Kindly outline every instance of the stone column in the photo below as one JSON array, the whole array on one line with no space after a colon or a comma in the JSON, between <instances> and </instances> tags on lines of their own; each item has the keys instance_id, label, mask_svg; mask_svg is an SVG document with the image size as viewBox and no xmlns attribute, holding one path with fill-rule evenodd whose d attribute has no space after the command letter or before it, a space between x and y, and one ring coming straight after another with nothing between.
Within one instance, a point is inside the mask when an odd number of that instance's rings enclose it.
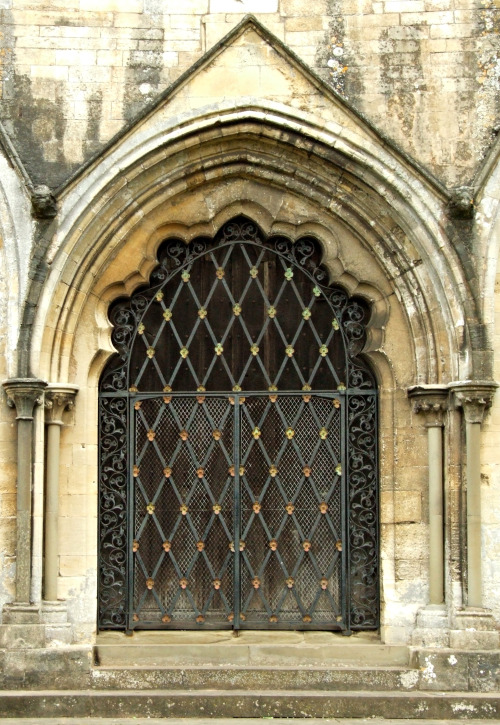
<instances>
[{"instance_id":1,"label":"stone column","mask_svg":"<svg viewBox=\"0 0 500 725\"><path fill-rule=\"evenodd\" d=\"M462 408L465 420L466 444L467 519L467 571L468 591L467 602L470 607L482 607L482 585L481 536L481 461L480 456L481 426L486 409L490 407L494 392L497 387L496 383L483 382L471 383L454 383L452 389L454 393L456 406Z\"/></svg>"},{"instance_id":2,"label":"stone column","mask_svg":"<svg viewBox=\"0 0 500 725\"><path fill-rule=\"evenodd\" d=\"M59 467L60 445L60 432L63 425L63 412L71 410L74 406L74 400L78 389L77 386L57 384L49 384L45 397L45 420L47 427L46 450L46 486L44 514L45 522L44 565L44 600L53 602L57 601L58 553L59 494Z\"/></svg>"},{"instance_id":3,"label":"stone column","mask_svg":"<svg viewBox=\"0 0 500 725\"><path fill-rule=\"evenodd\" d=\"M448 408L449 391L446 386L432 385L410 387L408 394L413 400L413 411L422 416L428 437L428 486L429 508L429 604L418 612L416 627L413 637L413 644L423 646L445 646L449 644L448 613L445 604L444 492L443 440L444 413Z\"/></svg>"},{"instance_id":4,"label":"stone column","mask_svg":"<svg viewBox=\"0 0 500 725\"><path fill-rule=\"evenodd\" d=\"M456 614L454 628L452 646L493 648L498 646L499 636L490 613L483 606L482 596L481 513L481 426L485 412L491 405L497 383L488 381L454 383L449 386L453 392L456 406L462 409L465 422L466 464L466 499L467 513L466 517L467 559L467 607Z\"/></svg>"},{"instance_id":5,"label":"stone column","mask_svg":"<svg viewBox=\"0 0 500 725\"><path fill-rule=\"evenodd\" d=\"M33 414L35 405L42 403L43 393L47 383L41 379L10 379L3 384L8 397L8 405L16 408L17 432L17 522L16 545L16 604L29 605L30 601L31 571L31 520L33 472L32 468L33 450Z\"/></svg>"},{"instance_id":6,"label":"stone column","mask_svg":"<svg viewBox=\"0 0 500 725\"><path fill-rule=\"evenodd\" d=\"M443 413L447 409L448 389L442 386L419 386L409 389L409 395L414 401L414 411L425 416L425 424L428 434L428 477L429 499L429 600L431 605L438 605L444 603L444 499L443 476Z\"/></svg>"}]
</instances>

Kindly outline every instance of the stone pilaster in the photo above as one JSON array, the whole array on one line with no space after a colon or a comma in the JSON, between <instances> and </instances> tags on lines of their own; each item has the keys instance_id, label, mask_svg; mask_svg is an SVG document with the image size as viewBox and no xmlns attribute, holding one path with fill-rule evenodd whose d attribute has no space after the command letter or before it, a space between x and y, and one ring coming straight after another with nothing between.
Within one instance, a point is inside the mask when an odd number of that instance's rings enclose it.
<instances>
[{"instance_id":1,"label":"stone pilaster","mask_svg":"<svg viewBox=\"0 0 500 725\"><path fill-rule=\"evenodd\" d=\"M17 431L17 470L16 553L16 601L4 606L2 617L3 624L0 628L0 647L11 649L42 647L45 640L43 628L39 625L40 619L39 605L30 603L31 579L32 498L33 480L33 423L35 406L41 405L46 382L38 379L22 379L6 380L3 385L6 392L8 405L16 409Z\"/></svg>"},{"instance_id":2,"label":"stone pilaster","mask_svg":"<svg viewBox=\"0 0 500 725\"><path fill-rule=\"evenodd\" d=\"M17 431L17 522L16 545L16 602L26 607L30 600L31 570L31 524L33 469L32 453L33 443L33 427L34 407L42 403L44 390L47 384L44 380L24 378L5 381L3 385L6 392L8 404L16 409Z\"/></svg>"},{"instance_id":3,"label":"stone pilaster","mask_svg":"<svg viewBox=\"0 0 500 725\"><path fill-rule=\"evenodd\" d=\"M415 646L449 646L449 619L445 598L444 498L443 437L444 416L448 408L449 391L446 386L427 385L413 387L408 390L408 395L412 399L414 412L420 415L428 433L428 484L429 506L429 604L418 612L416 626L412 640Z\"/></svg>"},{"instance_id":4,"label":"stone pilaster","mask_svg":"<svg viewBox=\"0 0 500 725\"><path fill-rule=\"evenodd\" d=\"M454 647L491 649L499 647L499 636L491 613L482 606L481 504L481 426L485 413L491 405L497 384L490 381L455 383L450 385L456 407L462 410L465 423L466 445L467 527L467 599L465 608L455 613L451 634L450 644Z\"/></svg>"}]
</instances>

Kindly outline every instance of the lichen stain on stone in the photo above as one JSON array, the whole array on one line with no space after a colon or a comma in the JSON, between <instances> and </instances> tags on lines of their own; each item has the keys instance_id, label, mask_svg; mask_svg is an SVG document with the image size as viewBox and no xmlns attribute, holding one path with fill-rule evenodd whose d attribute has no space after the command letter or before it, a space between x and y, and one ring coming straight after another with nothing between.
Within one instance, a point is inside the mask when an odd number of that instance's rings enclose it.
<instances>
[{"instance_id":1,"label":"lichen stain on stone","mask_svg":"<svg viewBox=\"0 0 500 725\"><path fill-rule=\"evenodd\" d=\"M14 41L12 19L12 14L7 11L3 11L6 22L1 23L0 38L0 101L4 99L5 84L8 82L13 70L13 53Z\"/></svg>"},{"instance_id":2,"label":"lichen stain on stone","mask_svg":"<svg viewBox=\"0 0 500 725\"><path fill-rule=\"evenodd\" d=\"M418 684L419 678L419 674L418 670L408 670L410 671L404 672L400 675L400 679L401 685L403 689L407 690L415 688Z\"/></svg>"},{"instance_id":3,"label":"lichen stain on stone","mask_svg":"<svg viewBox=\"0 0 500 725\"><path fill-rule=\"evenodd\" d=\"M329 0L327 11L330 18L329 26L322 44L317 50L315 63L318 71L324 79L328 83L339 93L345 97L360 96L364 90L358 81L355 86L349 83L348 72L349 68L348 59L348 53L345 40L345 26L342 8L342 0Z\"/></svg>"},{"instance_id":4,"label":"lichen stain on stone","mask_svg":"<svg viewBox=\"0 0 500 725\"><path fill-rule=\"evenodd\" d=\"M143 42L143 48L130 51L126 69L123 97L123 116L126 121L130 121L138 115L168 84L168 69L165 69L164 56L164 32L162 28L151 27L148 31L143 31L143 36L148 35L149 39Z\"/></svg>"},{"instance_id":5,"label":"lichen stain on stone","mask_svg":"<svg viewBox=\"0 0 500 725\"><path fill-rule=\"evenodd\" d=\"M474 106L474 127L471 133L477 156L481 156L482 151L484 154L485 143L491 142L500 112L500 49L498 45L498 38L500 34L500 10L497 0L480 0L480 6L477 11L477 37L482 40L482 49L479 49L479 40L478 44L477 65L475 69L475 78L478 85L477 102Z\"/></svg>"},{"instance_id":6,"label":"lichen stain on stone","mask_svg":"<svg viewBox=\"0 0 500 725\"><path fill-rule=\"evenodd\" d=\"M102 145L100 142L100 124L102 119L103 109L103 97L102 90L98 89L95 93L91 94L87 100L88 115L87 118L87 132L83 147L83 152L85 158L98 151Z\"/></svg>"},{"instance_id":7,"label":"lichen stain on stone","mask_svg":"<svg viewBox=\"0 0 500 725\"><path fill-rule=\"evenodd\" d=\"M426 88L422 63L422 53L420 40L416 38L395 40L389 37L388 29L382 29L380 36L380 61L381 91L387 97L388 118L394 117L398 119L401 134L405 139L408 147L415 153L417 123L421 104L420 99L421 94Z\"/></svg>"}]
</instances>

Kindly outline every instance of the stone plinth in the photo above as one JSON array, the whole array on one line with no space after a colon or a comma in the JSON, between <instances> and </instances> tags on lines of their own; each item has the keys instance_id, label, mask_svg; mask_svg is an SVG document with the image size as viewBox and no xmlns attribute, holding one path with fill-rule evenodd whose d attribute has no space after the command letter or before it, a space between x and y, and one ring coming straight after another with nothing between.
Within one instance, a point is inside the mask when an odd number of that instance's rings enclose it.
<instances>
[{"instance_id":1,"label":"stone plinth","mask_svg":"<svg viewBox=\"0 0 500 725\"><path fill-rule=\"evenodd\" d=\"M494 650L499 648L500 644L500 639L498 629L494 618L489 610L482 608L469 607L457 612L453 618L450 633L450 647L465 650Z\"/></svg>"}]
</instances>

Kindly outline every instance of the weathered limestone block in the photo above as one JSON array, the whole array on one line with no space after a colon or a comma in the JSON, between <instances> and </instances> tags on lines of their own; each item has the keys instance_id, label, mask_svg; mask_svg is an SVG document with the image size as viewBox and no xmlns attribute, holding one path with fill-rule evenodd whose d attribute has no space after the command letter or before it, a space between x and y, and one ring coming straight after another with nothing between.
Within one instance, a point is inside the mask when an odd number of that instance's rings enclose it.
<instances>
[{"instance_id":1,"label":"weathered limestone block","mask_svg":"<svg viewBox=\"0 0 500 725\"><path fill-rule=\"evenodd\" d=\"M14 650L32 648L42 648L45 644L45 628L38 624L14 624L10 623L0 625L0 648L10 649Z\"/></svg>"},{"instance_id":2,"label":"weathered limestone block","mask_svg":"<svg viewBox=\"0 0 500 725\"><path fill-rule=\"evenodd\" d=\"M464 609L456 612L452 620L450 632L450 646L458 649L469 650L497 650L500 646L500 635L495 621L490 611L483 608L468 607Z\"/></svg>"},{"instance_id":3,"label":"weathered limestone block","mask_svg":"<svg viewBox=\"0 0 500 725\"><path fill-rule=\"evenodd\" d=\"M420 523L422 519L422 497L420 493L415 491L407 491L397 490L394 494L394 519L395 523Z\"/></svg>"}]
</instances>

